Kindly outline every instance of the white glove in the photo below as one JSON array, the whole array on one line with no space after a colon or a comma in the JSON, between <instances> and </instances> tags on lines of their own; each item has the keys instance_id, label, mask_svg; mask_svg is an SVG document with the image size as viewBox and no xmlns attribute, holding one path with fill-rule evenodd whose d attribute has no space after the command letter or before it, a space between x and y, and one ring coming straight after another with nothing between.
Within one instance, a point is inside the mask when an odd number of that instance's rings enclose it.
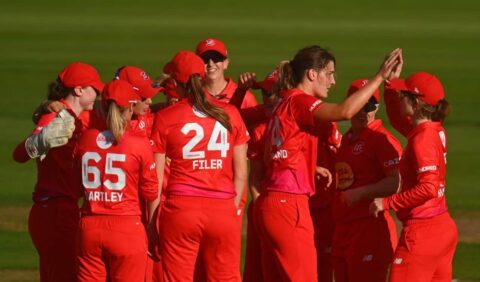
<instances>
[{"instance_id":1,"label":"white glove","mask_svg":"<svg viewBox=\"0 0 480 282\"><path fill-rule=\"evenodd\" d=\"M72 136L75 129L75 119L67 110L63 109L58 114L47 126L42 129L40 133L31 135L25 142L25 147L27 152L31 158L36 158L47 153L47 151L51 148L62 146L68 143L68 141Z\"/></svg>"}]
</instances>

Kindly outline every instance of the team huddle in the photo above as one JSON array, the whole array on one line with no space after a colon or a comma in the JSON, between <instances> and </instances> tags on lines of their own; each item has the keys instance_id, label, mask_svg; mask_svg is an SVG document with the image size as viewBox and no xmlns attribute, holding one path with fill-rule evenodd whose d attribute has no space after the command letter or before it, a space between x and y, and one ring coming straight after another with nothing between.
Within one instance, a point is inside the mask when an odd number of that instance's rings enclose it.
<instances>
[{"instance_id":1,"label":"team huddle","mask_svg":"<svg viewBox=\"0 0 480 282\"><path fill-rule=\"evenodd\" d=\"M447 139L442 124L450 110L441 82L431 73L417 72L404 79L400 78L403 65L402 49L396 49L388 54L373 77L353 81L343 101L337 104L326 102L330 88L335 85L335 56L317 44L300 49L291 60L282 62L260 82L252 72L241 73L237 83L224 75L230 62L225 43L213 38L199 41L195 52L179 51L163 68L163 73L152 80L141 67L122 66L106 85L92 65L78 62L67 65L50 85L48 97L34 112L35 129L13 152L13 160L22 163L35 158L37 166L37 177L29 219L29 232L39 255L41 281L334 281L451 281L453 256L458 239L456 226L449 214L445 200ZM381 103L380 87L383 83L384 104L390 124L408 140L405 149L375 116ZM247 213L245 266L242 279L240 270L243 211ZM339 132L336 122L350 119L351 126L344 134ZM390 210L395 211L403 226L399 238ZM151 99L160 92L165 94L165 102L153 104ZM262 103L258 103L250 89L258 89L262 94Z\"/></svg>"}]
</instances>

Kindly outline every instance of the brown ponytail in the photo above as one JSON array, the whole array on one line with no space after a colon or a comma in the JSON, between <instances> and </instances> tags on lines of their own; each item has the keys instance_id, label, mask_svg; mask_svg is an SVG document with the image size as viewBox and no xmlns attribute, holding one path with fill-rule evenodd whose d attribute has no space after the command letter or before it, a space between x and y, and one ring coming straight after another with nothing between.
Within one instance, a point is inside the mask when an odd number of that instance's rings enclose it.
<instances>
[{"instance_id":1,"label":"brown ponytail","mask_svg":"<svg viewBox=\"0 0 480 282\"><path fill-rule=\"evenodd\" d=\"M449 113L451 109L450 105L447 100L443 99L438 101L437 105L434 106L426 103L414 95L410 94L412 98L411 98L417 106L418 112L420 117L439 122L443 123Z\"/></svg>"},{"instance_id":2,"label":"brown ponytail","mask_svg":"<svg viewBox=\"0 0 480 282\"><path fill-rule=\"evenodd\" d=\"M274 87L274 93L278 94L281 91L288 90L294 88L302 81L305 74L309 69L314 69L319 71L323 69L331 62L336 63L334 55L327 50L317 45L313 45L304 48L298 51L292 61L282 61L279 67L279 76L276 84Z\"/></svg>"},{"instance_id":3,"label":"brown ponytail","mask_svg":"<svg viewBox=\"0 0 480 282\"><path fill-rule=\"evenodd\" d=\"M120 141L128 125L128 121L123 113L129 107L122 108L118 106L115 102L111 101L108 107L108 111L106 120L107 122L107 127L112 133L114 137L116 142Z\"/></svg>"},{"instance_id":4,"label":"brown ponytail","mask_svg":"<svg viewBox=\"0 0 480 282\"><path fill-rule=\"evenodd\" d=\"M432 120L441 122L443 123L446 118L446 116L450 113L451 109L451 107L448 101L444 99L443 99L438 102L435 110L433 114L432 115Z\"/></svg>"},{"instance_id":5,"label":"brown ponytail","mask_svg":"<svg viewBox=\"0 0 480 282\"><path fill-rule=\"evenodd\" d=\"M64 86L59 78L58 77L55 81L51 82L48 86L48 92L47 99L53 101L57 101L61 99L65 98L71 93L73 93L73 88L69 88Z\"/></svg>"},{"instance_id":6,"label":"brown ponytail","mask_svg":"<svg viewBox=\"0 0 480 282\"><path fill-rule=\"evenodd\" d=\"M186 89L187 95L191 96L191 100L196 109L205 114L213 118L222 124L227 130L231 132L232 128L230 123L230 119L226 112L220 107L214 105L209 102L203 90L202 80L201 76L197 74L191 75L187 84L186 85Z\"/></svg>"}]
</instances>

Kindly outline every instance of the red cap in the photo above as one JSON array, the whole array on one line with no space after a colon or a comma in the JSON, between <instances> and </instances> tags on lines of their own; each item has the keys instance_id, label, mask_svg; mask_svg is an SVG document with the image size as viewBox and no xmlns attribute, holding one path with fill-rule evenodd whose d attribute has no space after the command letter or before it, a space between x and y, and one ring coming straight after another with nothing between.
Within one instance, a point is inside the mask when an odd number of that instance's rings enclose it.
<instances>
[{"instance_id":1,"label":"red cap","mask_svg":"<svg viewBox=\"0 0 480 282\"><path fill-rule=\"evenodd\" d=\"M91 65L79 62L76 62L69 65L62 70L59 75L58 75L63 85L71 88L80 86L81 87L85 87L90 86L101 92L105 85L101 80L99 75L96 69Z\"/></svg>"},{"instance_id":2,"label":"red cap","mask_svg":"<svg viewBox=\"0 0 480 282\"><path fill-rule=\"evenodd\" d=\"M167 75L168 74L177 81L181 83L187 83L191 75L198 74L203 77L205 76L205 64L201 58L194 53L190 51L179 51L165 67L164 66L164 71L167 71Z\"/></svg>"},{"instance_id":3,"label":"red cap","mask_svg":"<svg viewBox=\"0 0 480 282\"><path fill-rule=\"evenodd\" d=\"M268 93L269 93L272 91L273 87L276 82L278 78L278 69L275 69L275 70L266 76L264 80L256 83L253 86L254 89L261 89Z\"/></svg>"},{"instance_id":4,"label":"red cap","mask_svg":"<svg viewBox=\"0 0 480 282\"><path fill-rule=\"evenodd\" d=\"M127 107L130 103L134 103L140 100L141 98L137 92L131 84L126 81L120 80L113 80L105 85L104 92L103 90L102 97L103 101L115 101L117 105L121 107Z\"/></svg>"},{"instance_id":5,"label":"red cap","mask_svg":"<svg viewBox=\"0 0 480 282\"><path fill-rule=\"evenodd\" d=\"M165 84L162 91L168 96L172 98L180 98L180 97L176 90L176 86L173 80L169 79Z\"/></svg>"},{"instance_id":6,"label":"red cap","mask_svg":"<svg viewBox=\"0 0 480 282\"><path fill-rule=\"evenodd\" d=\"M196 48L196 54L199 55L199 56L208 51L215 51L227 58L228 56L227 50L225 44L221 41L217 39L209 38L199 42Z\"/></svg>"},{"instance_id":7,"label":"red cap","mask_svg":"<svg viewBox=\"0 0 480 282\"><path fill-rule=\"evenodd\" d=\"M416 72L404 80L400 79L395 79L390 82L390 87L398 91L406 91L419 97L421 100L430 105L436 106L440 100L444 99L445 95L444 89L441 83L438 78L431 74L424 72Z\"/></svg>"},{"instance_id":8,"label":"red cap","mask_svg":"<svg viewBox=\"0 0 480 282\"><path fill-rule=\"evenodd\" d=\"M115 79L119 80L123 80L129 82L134 88L142 98L151 98L155 96L161 89L154 86L152 80L144 70L137 67L131 66L126 66L121 68L120 68L115 77Z\"/></svg>"},{"instance_id":9,"label":"red cap","mask_svg":"<svg viewBox=\"0 0 480 282\"><path fill-rule=\"evenodd\" d=\"M348 90L347 95L348 96L352 95L354 93L364 86L368 83L368 79L357 79L352 82ZM378 88L377 88L374 93L373 96L376 100L377 103L380 103L380 92Z\"/></svg>"}]
</instances>

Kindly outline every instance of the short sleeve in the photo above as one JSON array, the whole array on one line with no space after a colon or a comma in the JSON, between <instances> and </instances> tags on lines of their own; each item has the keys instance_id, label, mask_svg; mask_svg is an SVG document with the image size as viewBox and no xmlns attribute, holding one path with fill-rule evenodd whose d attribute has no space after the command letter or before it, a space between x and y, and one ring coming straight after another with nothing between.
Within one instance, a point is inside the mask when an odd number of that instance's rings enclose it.
<instances>
[{"instance_id":1,"label":"short sleeve","mask_svg":"<svg viewBox=\"0 0 480 282\"><path fill-rule=\"evenodd\" d=\"M314 118L314 114L315 110L319 108L323 103L322 101L312 96L304 94L306 95L297 95L292 97L291 106L291 110L294 117L297 123L300 127L304 127L315 126Z\"/></svg>"},{"instance_id":2,"label":"short sleeve","mask_svg":"<svg viewBox=\"0 0 480 282\"><path fill-rule=\"evenodd\" d=\"M400 158L401 160L402 150L401 145L398 140L394 137L387 134L382 134L378 136L377 142L375 142L375 152L376 158L378 162L381 166L384 173L386 173L392 170L399 168Z\"/></svg>"}]
</instances>

